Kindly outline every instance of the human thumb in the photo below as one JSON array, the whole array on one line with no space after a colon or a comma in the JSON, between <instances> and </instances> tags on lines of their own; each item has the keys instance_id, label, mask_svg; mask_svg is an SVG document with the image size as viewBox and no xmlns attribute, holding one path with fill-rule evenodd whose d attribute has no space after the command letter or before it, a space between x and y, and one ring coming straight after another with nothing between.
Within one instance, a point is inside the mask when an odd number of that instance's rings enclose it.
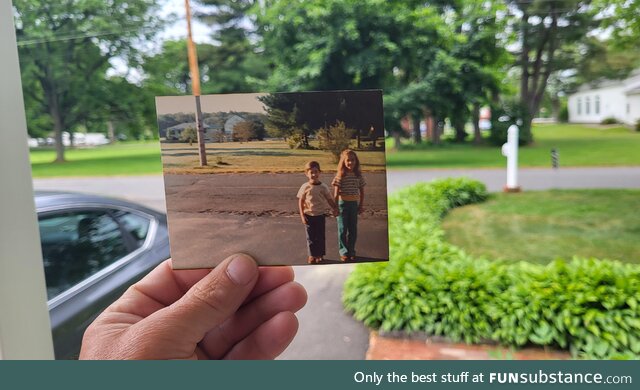
<instances>
[{"instance_id":1,"label":"human thumb","mask_svg":"<svg viewBox=\"0 0 640 390\"><path fill-rule=\"evenodd\" d=\"M196 343L200 341L208 331L220 324L235 313L252 290L258 278L258 270L256 262L249 256L245 254L235 254L226 259L202 279L188 290L183 297L168 307L153 314L162 318L154 318L165 324L164 328L175 334L179 335L185 341Z\"/></svg>"}]
</instances>

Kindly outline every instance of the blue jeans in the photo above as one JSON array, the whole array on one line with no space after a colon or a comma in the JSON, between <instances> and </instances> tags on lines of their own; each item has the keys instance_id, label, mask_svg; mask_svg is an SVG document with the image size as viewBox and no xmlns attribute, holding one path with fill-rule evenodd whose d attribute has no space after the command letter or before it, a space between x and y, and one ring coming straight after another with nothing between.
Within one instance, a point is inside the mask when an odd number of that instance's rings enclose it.
<instances>
[{"instance_id":1,"label":"blue jeans","mask_svg":"<svg viewBox=\"0 0 640 390\"><path fill-rule=\"evenodd\" d=\"M308 250L309 256L316 257L320 257L325 255L325 215L315 216L305 215L307 222L305 226Z\"/></svg>"},{"instance_id":2,"label":"blue jeans","mask_svg":"<svg viewBox=\"0 0 640 390\"><path fill-rule=\"evenodd\" d=\"M339 250L340 256L356 256L355 248L357 237L358 201L346 201L340 200L338 204L339 208L339 214L337 218L339 246Z\"/></svg>"}]
</instances>

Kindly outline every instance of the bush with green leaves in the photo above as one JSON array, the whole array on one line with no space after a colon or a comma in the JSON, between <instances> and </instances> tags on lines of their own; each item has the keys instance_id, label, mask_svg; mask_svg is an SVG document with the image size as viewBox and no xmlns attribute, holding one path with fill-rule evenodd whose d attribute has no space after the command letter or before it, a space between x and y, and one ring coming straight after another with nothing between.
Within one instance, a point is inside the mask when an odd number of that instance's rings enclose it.
<instances>
[{"instance_id":1,"label":"bush with green leaves","mask_svg":"<svg viewBox=\"0 0 640 390\"><path fill-rule=\"evenodd\" d=\"M438 180L427 184L419 184L394 193L389 199L389 213L391 257L388 263L364 264L358 265L345 284L343 298L344 306L369 327L386 331L424 332L470 343L493 341L516 347L531 345L551 346L567 349L576 357L597 358L636 358L640 356L640 266L613 261L589 259L557 260L545 266L523 262L511 263L473 258L460 249L446 242L440 224L441 218L452 208L483 201L489 196L483 184L468 178Z\"/></svg>"},{"instance_id":2,"label":"bush with green leaves","mask_svg":"<svg viewBox=\"0 0 640 390\"><path fill-rule=\"evenodd\" d=\"M198 140L198 136L197 129L193 127L186 127L180 134L180 139L181 141L186 143L187 142L191 145Z\"/></svg>"},{"instance_id":3,"label":"bush with green leaves","mask_svg":"<svg viewBox=\"0 0 640 390\"><path fill-rule=\"evenodd\" d=\"M334 125L319 129L316 133L319 143L320 149L325 151L331 153L335 162L339 160L342 151L349 148L351 140L356 132L355 129L347 128L344 122L339 121Z\"/></svg>"},{"instance_id":4,"label":"bush with green leaves","mask_svg":"<svg viewBox=\"0 0 640 390\"><path fill-rule=\"evenodd\" d=\"M500 146L506 142L508 138L508 128L515 123L519 128L519 146L529 145L534 140L529 121L530 116L525 105L519 101L514 99L507 99L496 106L492 107L491 112L491 127L489 137L489 142L496 146Z\"/></svg>"},{"instance_id":5,"label":"bush with green leaves","mask_svg":"<svg viewBox=\"0 0 640 390\"><path fill-rule=\"evenodd\" d=\"M604 118L601 122L602 125L612 125L620 123L615 117L606 117L608 118Z\"/></svg>"}]
</instances>

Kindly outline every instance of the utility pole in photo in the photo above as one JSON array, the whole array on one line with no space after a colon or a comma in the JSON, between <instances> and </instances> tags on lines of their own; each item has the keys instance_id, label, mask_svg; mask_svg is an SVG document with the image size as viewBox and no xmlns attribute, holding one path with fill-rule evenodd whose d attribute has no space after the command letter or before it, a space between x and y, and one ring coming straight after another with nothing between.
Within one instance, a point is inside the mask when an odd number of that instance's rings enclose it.
<instances>
[{"instance_id":1,"label":"utility pole in photo","mask_svg":"<svg viewBox=\"0 0 640 390\"><path fill-rule=\"evenodd\" d=\"M200 88L200 80L197 56L196 48L192 38L191 19L191 14L189 0L185 0L186 15L188 35L187 40L188 56L192 85L192 92L195 98L196 108L196 117L197 135L199 150L200 166L207 166L207 162L202 115L200 97L201 93Z\"/></svg>"}]
</instances>

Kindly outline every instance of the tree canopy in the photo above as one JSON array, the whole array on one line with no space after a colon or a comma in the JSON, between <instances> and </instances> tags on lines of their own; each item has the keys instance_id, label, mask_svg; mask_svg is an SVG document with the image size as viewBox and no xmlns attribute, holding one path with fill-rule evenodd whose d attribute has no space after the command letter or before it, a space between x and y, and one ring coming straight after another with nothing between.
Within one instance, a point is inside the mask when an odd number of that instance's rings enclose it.
<instances>
[{"instance_id":1,"label":"tree canopy","mask_svg":"<svg viewBox=\"0 0 640 390\"><path fill-rule=\"evenodd\" d=\"M49 2L34 0L14 0L16 30L26 102L28 107L28 126L33 133L41 133L45 127L52 129L55 134L57 153L56 161L64 161L63 130L72 132L80 126L89 124L110 110L109 93L104 92L110 88L107 72L111 66L110 60L117 58L135 60L137 56L136 44L151 37L159 27L159 22L154 13L156 8L154 0L112 0L108 2L89 0L82 1L64 0Z\"/></svg>"}]
</instances>

